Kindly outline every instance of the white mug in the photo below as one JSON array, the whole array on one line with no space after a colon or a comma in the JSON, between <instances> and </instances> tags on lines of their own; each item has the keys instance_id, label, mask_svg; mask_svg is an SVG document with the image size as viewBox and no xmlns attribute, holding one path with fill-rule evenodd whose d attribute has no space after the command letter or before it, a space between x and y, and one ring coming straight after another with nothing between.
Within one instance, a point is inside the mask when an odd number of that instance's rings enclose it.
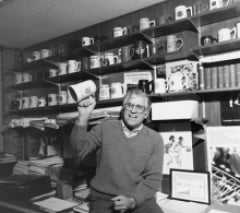
<instances>
[{"instance_id":1,"label":"white mug","mask_svg":"<svg viewBox=\"0 0 240 213\"><path fill-rule=\"evenodd\" d=\"M39 97L38 100L38 107L42 107L46 106L46 98L44 97Z\"/></svg>"},{"instance_id":2,"label":"white mug","mask_svg":"<svg viewBox=\"0 0 240 213\"><path fill-rule=\"evenodd\" d=\"M50 56L51 55L51 51L48 49L42 49L41 52L41 58L45 58Z\"/></svg>"},{"instance_id":3,"label":"white mug","mask_svg":"<svg viewBox=\"0 0 240 213\"><path fill-rule=\"evenodd\" d=\"M93 55L91 56L90 57L90 67L91 69L100 67L101 65L101 63L102 57L98 55Z\"/></svg>"},{"instance_id":4,"label":"white mug","mask_svg":"<svg viewBox=\"0 0 240 213\"><path fill-rule=\"evenodd\" d=\"M40 51L33 51L33 60L39 60L41 58L41 54Z\"/></svg>"},{"instance_id":5,"label":"white mug","mask_svg":"<svg viewBox=\"0 0 240 213\"><path fill-rule=\"evenodd\" d=\"M155 20L150 20L149 18L145 17L141 18L140 17L139 24L139 29L142 30L155 26L156 26L156 24Z\"/></svg>"},{"instance_id":6,"label":"white mug","mask_svg":"<svg viewBox=\"0 0 240 213\"><path fill-rule=\"evenodd\" d=\"M159 79L155 79L155 85L154 90L155 88L155 94L166 93L168 89L168 85L166 79L164 78L157 78Z\"/></svg>"},{"instance_id":7,"label":"white mug","mask_svg":"<svg viewBox=\"0 0 240 213\"><path fill-rule=\"evenodd\" d=\"M119 37L125 35L127 35L128 31L128 28L126 27L114 27L113 30L113 36L114 38Z\"/></svg>"},{"instance_id":8,"label":"white mug","mask_svg":"<svg viewBox=\"0 0 240 213\"><path fill-rule=\"evenodd\" d=\"M68 104L72 104L77 102L72 98L72 97L68 89L67 92L67 100Z\"/></svg>"},{"instance_id":9,"label":"white mug","mask_svg":"<svg viewBox=\"0 0 240 213\"><path fill-rule=\"evenodd\" d=\"M60 75L64 75L67 74L67 68L68 64L64 62L61 62L59 65L59 70L58 74Z\"/></svg>"},{"instance_id":10,"label":"white mug","mask_svg":"<svg viewBox=\"0 0 240 213\"><path fill-rule=\"evenodd\" d=\"M22 108L24 109L29 108L30 104L30 97L23 97L22 100Z\"/></svg>"},{"instance_id":11,"label":"white mug","mask_svg":"<svg viewBox=\"0 0 240 213\"><path fill-rule=\"evenodd\" d=\"M29 73L23 73L23 83L29 82L32 81L32 75Z\"/></svg>"},{"instance_id":12,"label":"white mug","mask_svg":"<svg viewBox=\"0 0 240 213\"><path fill-rule=\"evenodd\" d=\"M114 82L116 83L111 83L110 94L111 92L111 98L122 98L124 96L125 92L125 88L124 84L123 84L119 82Z\"/></svg>"},{"instance_id":13,"label":"white mug","mask_svg":"<svg viewBox=\"0 0 240 213\"><path fill-rule=\"evenodd\" d=\"M36 96L30 96L30 105L29 103L30 108L33 108L38 106L38 97Z\"/></svg>"},{"instance_id":14,"label":"white mug","mask_svg":"<svg viewBox=\"0 0 240 213\"><path fill-rule=\"evenodd\" d=\"M225 6L228 6L229 2L229 0L227 0L226 4L224 1L225 0L209 0L209 9L210 11L216 9L218 9Z\"/></svg>"},{"instance_id":15,"label":"white mug","mask_svg":"<svg viewBox=\"0 0 240 213\"><path fill-rule=\"evenodd\" d=\"M188 7L184 5L180 5L176 7L175 10L175 20L179 20L185 18L189 17L188 16L188 13L191 17L193 15L192 8L191 6Z\"/></svg>"},{"instance_id":16,"label":"white mug","mask_svg":"<svg viewBox=\"0 0 240 213\"><path fill-rule=\"evenodd\" d=\"M80 71L81 67L81 61L72 60L68 60L68 73L72 73Z\"/></svg>"},{"instance_id":17,"label":"white mug","mask_svg":"<svg viewBox=\"0 0 240 213\"><path fill-rule=\"evenodd\" d=\"M105 52L104 54L103 65L113 65L119 62L117 61L119 60L117 55L113 55L115 54L111 52Z\"/></svg>"},{"instance_id":18,"label":"white mug","mask_svg":"<svg viewBox=\"0 0 240 213\"><path fill-rule=\"evenodd\" d=\"M236 27L235 27L231 29L229 28L221 28L218 32L218 42L221 42L233 39L237 38L236 37L237 31Z\"/></svg>"},{"instance_id":19,"label":"white mug","mask_svg":"<svg viewBox=\"0 0 240 213\"><path fill-rule=\"evenodd\" d=\"M92 80L88 80L86 81L72 85L70 85L68 86L68 90L71 96L74 101L79 102L88 97L92 95L96 92L96 85Z\"/></svg>"},{"instance_id":20,"label":"white mug","mask_svg":"<svg viewBox=\"0 0 240 213\"><path fill-rule=\"evenodd\" d=\"M60 93L59 91L58 100L59 105L63 105L68 103L67 97L68 99L67 91L61 91Z\"/></svg>"},{"instance_id":21,"label":"white mug","mask_svg":"<svg viewBox=\"0 0 240 213\"><path fill-rule=\"evenodd\" d=\"M49 69L49 78L56 77L57 76L59 71L55 69Z\"/></svg>"},{"instance_id":22,"label":"white mug","mask_svg":"<svg viewBox=\"0 0 240 213\"><path fill-rule=\"evenodd\" d=\"M52 94L48 94L48 106L53 106L58 104L58 95L54 93L50 93Z\"/></svg>"},{"instance_id":23,"label":"white mug","mask_svg":"<svg viewBox=\"0 0 240 213\"><path fill-rule=\"evenodd\" d=\"M94 44L94 38L90 37L82 37L82 46L88 46Z\"/></svg>"},{"instance_id":24,"label":"white mug","mask_svg":"<svg viewBox=\"0 0 240 213\"><path fill-rule=\"evenodd\" d=\"M23 77L22 73L16 73L15 76L15 84L18 84L23 82Z\"/></svg>"},{"instance_id":25,"label":"white mug","mask_svg":"<svg viewBox=\"0 0 240 213\"><path fill-rule=\"evenodd\" d=\"M110 88L108 84L102 84L99 89L99 100L103 100L110 99Z\"/></svg>"},{"instance_id":26,"label":"white mug","mask_svg":"<svg viewBox=\"0 0 240 213\"><path fill-rule=\"evenodd\" d=\"M173 35L169 35L168 37L167 35L167 51L168 53L178 51L182 48L183 44L184 44L182 39L177 37L178 36Z\"/></svg>"}]
</instances>

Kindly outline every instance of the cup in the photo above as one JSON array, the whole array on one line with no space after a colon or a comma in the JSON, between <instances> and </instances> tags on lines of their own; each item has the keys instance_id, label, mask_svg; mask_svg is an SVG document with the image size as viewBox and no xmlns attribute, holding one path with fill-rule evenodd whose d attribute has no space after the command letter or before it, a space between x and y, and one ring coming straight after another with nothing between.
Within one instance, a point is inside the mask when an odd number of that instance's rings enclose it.
<instances>
[{"instance_id":1,"label":"cup","mask_svg":"<svg viewBox=\"0 0 240 213\"><path fill-rule=\"evenodd\" d=\"M99 93L99 100L103 100L110 99L110 88L108 84L103 84L100 86Z\"/></svg>"},{"instance_id":2,"label":"cup","mask_svg":"<svg viewBox=\"0 0 240 213\"><path fill-rule=\"evenodd\" d=\"M22 97L22 109L24 109L29 108L30 104L30 97Z\"/></svg>"},{"instance_id":3,"label":"cup","mask_svg":"<svg viewBox=\"0 0 240 213\"><path fill-rule=\"evenodd\" d=\"M38 107L42 107L46 106L46 98L44 97L39 97L38 100Z\"/></svg>"},{"instance_id":4,"label":"cup","mask_svg":"<svg viewBox=\"0 0 240 213\"><path fill-rule=\"evenodd\" d=\"M125 35L129 34L128 33L128 28L126 27L114 27L113 30L113 36L114 38L119 37Z\"/></svg>"},{"instance_id":5,"label":"cup","mask_svg":"<svg viewBox=\"0 0 240 213\"><path fill-rule=\"evenodd\" d=\"M68 88L69 93L74 101L79 102L88 97L92 95L96 92L96 85L92 80L88 80L86 81L72 85L69 85Z\"/></svg>"},{"instance_id":6,"label":"cup","mask_svg":"<svg viewBox=\"0 0 240 213\"><path fill-rule=\"evenodd\" d=\"M102 65L105 66L113 65L117 63L118 63L118 56L114 55L114 53L110 52L105 52L104 55L102 62Z\"/></svg>"},{"instance_id":7,"label":"cup","mask_svg":"<svg viewBox=\"0 0 240 213\"><path fill-rule=\"evenodd\" d=\"M181 49L184 43L182 39L177 37L178 36L173 35L169 35L168 37L167 35L167 51L168 53L178 51Z\"/></svg>"},{"instance_id":8,"label":"cup","mask_svg":"<svg viewBox=\"0 0 240 213\"><path fill-rule=\"evenodd\" d=\"M67 91L61 91L60 93L59 91L58 100L58 104L61 105L67 104L68 102L67 97L68 99Z\"/></svg>"},{"instance_id":9,"label":"cup","mask_svg":"<svg viewBox=\"0 0 240 213\"><path fill-rule=\"evenodd\" d=\"M93 55L91 56L90 57L90 67L91 69L95 68L99 68L101 65L102 57L98 55Z\"/></svg>"},{"instance_id":10,"label":"cup","mask_svg":"<svg viewBox=\"0 0 240 213\"><path fill-rule=\"evenodd\" d=\"M126 46L125 46L120 49L120 51L121 59L123 63L126 62L130 61L132 58L131 52L132 46L130 45Z\"/></svg>"},{"instance_id":11,"label":"cup","mask_svg":"<svg viewBox=\"0 0 240 213\"><path fill-rule=\"evenodd\" d=\"M68 73L72 73L77 72L81 70L81 61L72 60L68 60Z\"/></svg>"},{"instance_id":12,"label":"cup","mask_svg":"<svg viewBox=\"0 0 240 213\"><path fill-rule=\"evenodd\" d=\"M189 17L193 15L192 7L190 6L188 7L184 5L180 5L176 7L175 10L175 20L178 20Z\"/></svg>"},{"instance_id":13,"label":"cup","mask_svg":"<svg viewBox=\"0 0 240 213\"><path fill-rule=\"evenodd\" d=\"M64 62L60 62L62 63L59 63L59 70L58 75L63 75L67 74L67 68L68 64Z\"/></svg>"},{"instance_id":14,"label":"cup","mask_svg":"<svg viewBox=\"0 0 240 213\"><path fill-rule=\"evenodd\" d=\"M90 37L82 37L82 46L87 46L95 44L94 43L94 38Z\"/></svg>"},{"instance_id":15,"label":"cup","mask_svg":"<svg viewBox=\"0 0 240 213\"><path fill-rule=\"evenodd\" d=\"M227 6L229 4L229 0L226 1L222 0L209 0L209 8L210 12L212 10L218 9L222 7Z\"/></svg>"},{"instance_id":16,"label":"cup","mask_svg":"<svg viewBox=\"0 0 240 213\"><path fill-rule=\"evenodd\" d=\"M15 76L15 84L19 84L23 82L23 77L22 73L16 73Z\"/></svg>"},{"instance_id":17,"label":"cup","mask_svg":"<svg viewBox=\"0 0 240 213\"><path fill-rule=\"evenodd\" d=\"M203 0L196 0L198 1L194 1L193 4L193 14L196 15L200 14L204 12L208 11L209 7L208 9L208 5L207 3L202 1Z\"/></svg>"},{"instance_id":18,"label":"cup","mask_svg":"<svg viewBox=\"0 0 240 213\"><path fill-rule=\"evenodd\" d=\"M32 108L39 106L38 105L38 97L36 96L30 96L29 100L30 99L29 107Z\"/></svg>"},{"instance_id":19,"label":"cup","mask_svg":"<svg viewBox=\"0 0 240 213\"><path fill-rule=\"evenodd\" d=\"M201 37L201 44L202 46L211 44L217 42L217 39L210 35L206 36Z\"/></svg>"},{"instance_id":20,"label":"cup","mask_svg":"<svg viewBox=\"0 0 240 213\"><path fill-rule=\"evenodd\" d=\"M155 85L154 90L155 94L166 93L168 88L168 86L167 82L165 78L157 78L159 79L155 79Z\"/></svg>"},{"instance_id":21,"label":"cup","mask_svg":"<svg viewBox=\"0 0 240 213\"><path fill-rule=\"evenodd\" d=\"M23 73L23 83L29 82L32 81L32 75L29 73Z\"/></svg>"},{"instance_id":22,"label":"cup","mask_svg":"<svg viewBox=\"0 0 240 213\"><path fill-rule=\"evenodd\" d=\"M117 98L122 98L124 96L125 92L125 88L124 84L123 84L119 82L114 82L116 83L111 83L110 91L110 95L112 99Z\"/></svg>"},{"instance_id":23,"label":"cup","mask_svg":"<svg viewBox=\"0 0 240 213\"><path fill-rule=\"evenodd\" d=\"M156 26L156 24L155 20L150 20L149 18L145 17L141 18L140 17L139 24L139 29L142 30L152 27Z\"/></svg>"},{"instance_id":24,"label":"cup","mask_svg":"<svg viewBox=\"0 0 240 213\"><path fill-rule=\"evenodd\" d=\"M149 81L144 79L143 80L139 80L138 85L138 86L144 93L149 94L153 92L153 81Z\"/></svg>"},{"instance_id":25,"label":"cup","mask_svg":"<svg viewBox=\"0 0 240 213\"><path fill-rule=\"evenodd\" d=\"M218 32L218 42L221 42L233 39L237 38L236 37L237 31L236 27L231 28L233 29L227 28L221 28Z\"/></svg>"},{"instance_id":26,"label":"cup","mask_svg":"<svg viewBox=\"0 0 240 213\"><path fill-rule=\"evenodd\" d=\"M48 93L48 106L53 106L58 104L58 95L54 93L50 93L49 95Z\"/></svg>"},{"instance_id":27,"label":"cup","mask_svg":"<svg viewBox=\"0 0 240 213\"><path fill-rule=\"evenodd\" d=\"M58 74L58 70L54 69L49 69L49 78L56 77Z\"/></svg>"},{"instance_id":28,"label":"cup","mask_svg":"<svg viewBox=\"0 0 240 213\"><path fill-rule=\"evenodd\" d=\"M76 102L72 97L68 89L67 91L67 103L70 104L76 103Z\"/></svg>"},{"instance_id":29,"label":"cup","mask_svg":"<svg viewBox=\"0 0 240 213\"><path fill-rule=\"evenodd\" d=\"M41 54L40 51L33 51L33 60L39 60L41 58Z\"/></svg>"},{"instance_id":30,"label":"cup","mask_svg":"<svg viewBox=\"0 0 240 213\"><path fill-rule=\"evenodd\" d=\"M51 54L51 53L50 49L42 49L41 52L41 58L45 58L50 56Z\"/></svg>"}]
</instances>

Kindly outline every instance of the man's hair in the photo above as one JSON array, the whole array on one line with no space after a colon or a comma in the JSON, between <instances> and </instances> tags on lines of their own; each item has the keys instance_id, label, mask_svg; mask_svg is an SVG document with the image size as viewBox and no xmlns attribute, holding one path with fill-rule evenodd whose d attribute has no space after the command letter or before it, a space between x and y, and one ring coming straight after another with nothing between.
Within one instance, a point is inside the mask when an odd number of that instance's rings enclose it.
<instances>
[{"instance_id":1,"label":"man's hair","mask_svg":"<svg viewBox=\"0 0 240 213\"><path fill-rule=\"evenodd\" d=\"M133 89L129 89L126 94L123 101L123 105L127 103L129 99L133 96L137 96L145 98L147 105L146 107L149 111L151 107L151 101L147 94L142 91L141 89L137 88L131 88Z\"/></svg>"}]
</instances>

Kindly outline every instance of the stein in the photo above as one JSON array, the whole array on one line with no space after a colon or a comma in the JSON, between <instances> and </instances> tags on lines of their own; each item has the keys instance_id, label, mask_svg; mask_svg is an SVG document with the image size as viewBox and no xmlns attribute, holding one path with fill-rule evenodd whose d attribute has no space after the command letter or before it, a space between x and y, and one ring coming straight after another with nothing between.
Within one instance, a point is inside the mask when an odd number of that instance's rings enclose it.
<instances>
[{"instance_id":1,"label":"stein","mask_svg":"<svg viewBox=\"0 0 240 213\"><path fill-rule=\"evenodd\" d=\"M168 53L178 51L182 48L183 44L183 40L174 35L169 35L167 38L167 51Z\"/></svg>"},{"instance_id":2,"label":"stein","mask_svg":"<svg viewBox=\"0 0 240 213\"><path fill-rule=\"evenodd\" d=\"M138 86L144 93L149 94L153 92L153 81L143 80L139 80L138 85Z\"/></svg>"}]
</instances>

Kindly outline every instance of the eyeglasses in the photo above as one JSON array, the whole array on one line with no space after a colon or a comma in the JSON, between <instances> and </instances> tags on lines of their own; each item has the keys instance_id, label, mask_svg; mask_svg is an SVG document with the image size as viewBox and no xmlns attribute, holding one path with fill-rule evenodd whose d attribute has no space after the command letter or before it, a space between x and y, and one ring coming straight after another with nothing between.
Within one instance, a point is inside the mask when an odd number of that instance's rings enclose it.
<instances>
[{"instance_id":1,"label":"eyeglasses","mask_svg":"<svg viewBox=\"0 0 240 213\"><path fill-rule=\"evenodd\" d=\"M130 111L134 110L132 109L134 108L136 113L143 113L146 109L146 107L141 105L135 105L131 103L126 103L125 105L124 103L124 108Z\"/></svg>"}]
</instances>

